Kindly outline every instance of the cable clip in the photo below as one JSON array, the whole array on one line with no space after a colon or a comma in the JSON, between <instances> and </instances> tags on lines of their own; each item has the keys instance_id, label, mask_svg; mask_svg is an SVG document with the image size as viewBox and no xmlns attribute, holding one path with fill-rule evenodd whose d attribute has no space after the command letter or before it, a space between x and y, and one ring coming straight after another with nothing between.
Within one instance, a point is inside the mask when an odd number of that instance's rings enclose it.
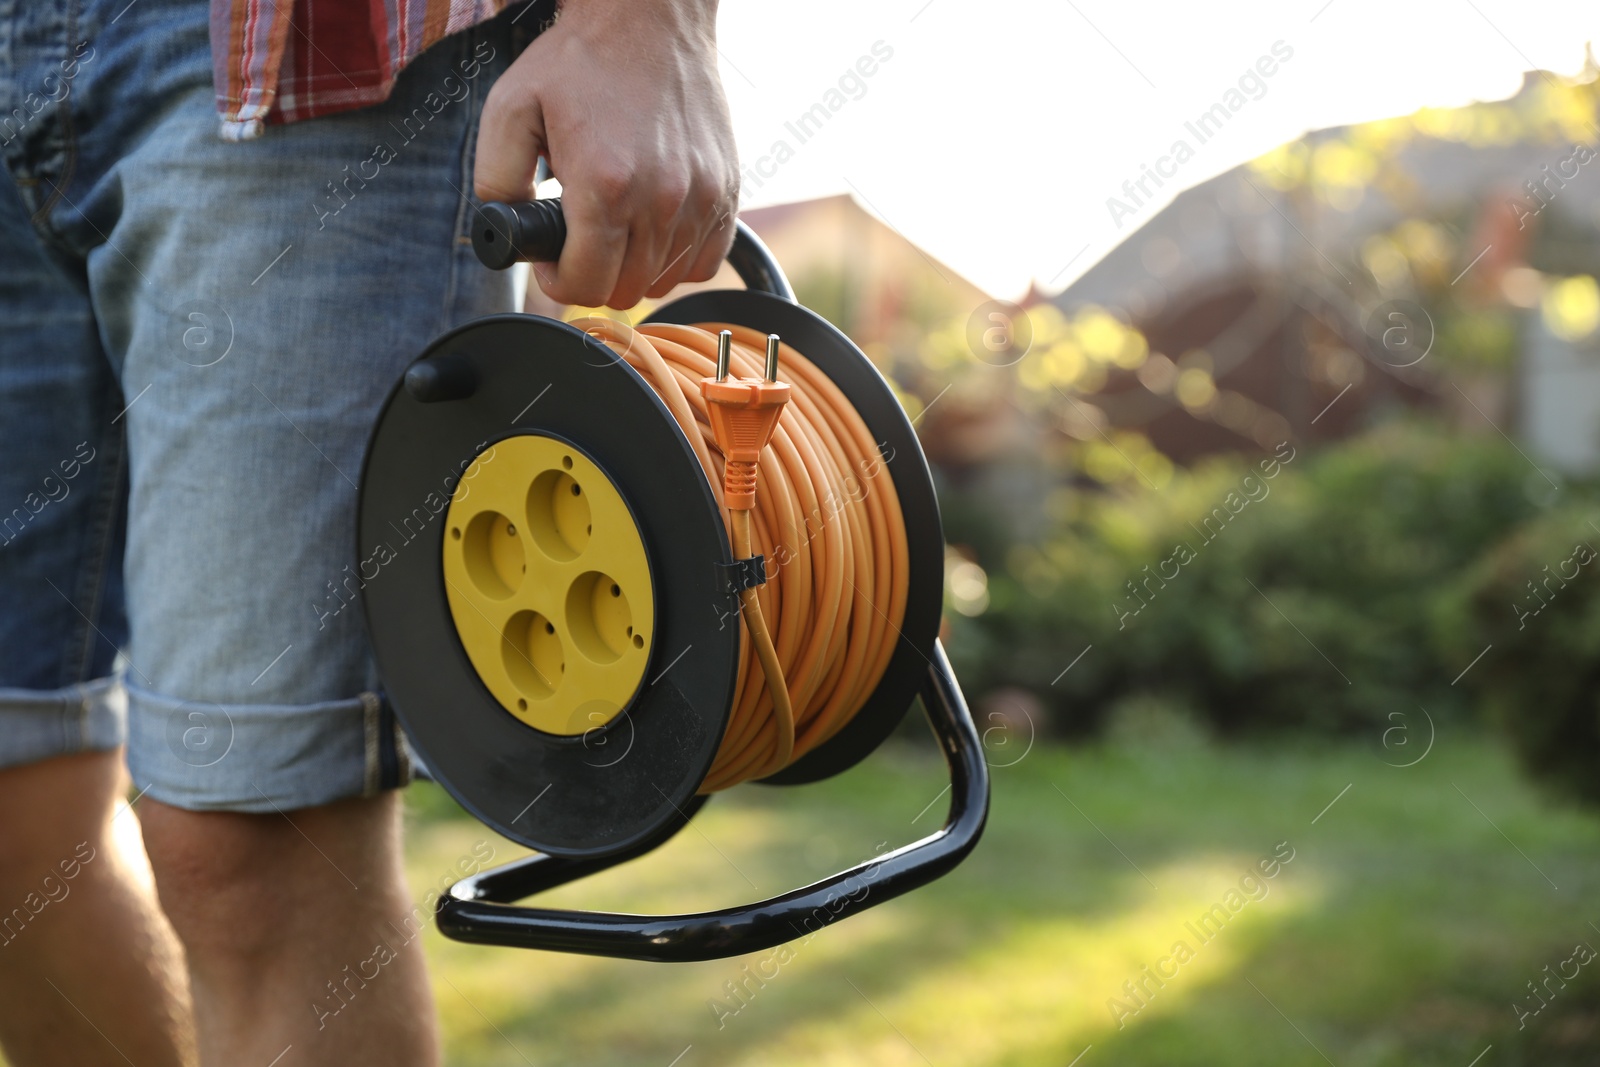
<instances>
[{"instance_id":1,"label":"cable clip","mask_svg":"<svg viewBox=\"0 0 1600 1067\"><path fill-rule=\"evenodd\" d=\"M735 595L747 589L753 589L765 584L767 580L764 556L758 554L748 558L736 560L729 564L717 563L722 593Z\"/></svg>"}]
</instances>

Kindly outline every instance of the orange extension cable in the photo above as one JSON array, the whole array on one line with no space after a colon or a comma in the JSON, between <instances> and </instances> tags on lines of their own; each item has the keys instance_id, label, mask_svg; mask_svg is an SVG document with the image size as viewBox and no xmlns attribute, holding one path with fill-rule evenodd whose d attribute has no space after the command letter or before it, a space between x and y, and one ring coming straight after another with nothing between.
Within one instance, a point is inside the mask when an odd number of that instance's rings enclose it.
<instances>
[{"instance_id":1,"label":"orange extension cable","mask_svg":"<svg viewBox=\"0 0 1600 1067\"><path fill-rule=\"evenodd\" d=\"M723 456L712 432L700 381L716 372L717 331L732 331L730 374L758 379L764 372L765 336L741 326L648 324L635 329L598 315L571 323L615 350L652 385L691 444L727 522L735 558L766 555L768 582L741 595L745 628L734 707L723 741L699 792L708 793L778 772L836 734L863 706L889 664L903 619L909 581L907 538L898 498L876 445L863 420L832 381L793 348L781 344L779 380L791 384L791 397L759 462L759 485L753 512L726 509Z\"/></svg>"}]
</instances>

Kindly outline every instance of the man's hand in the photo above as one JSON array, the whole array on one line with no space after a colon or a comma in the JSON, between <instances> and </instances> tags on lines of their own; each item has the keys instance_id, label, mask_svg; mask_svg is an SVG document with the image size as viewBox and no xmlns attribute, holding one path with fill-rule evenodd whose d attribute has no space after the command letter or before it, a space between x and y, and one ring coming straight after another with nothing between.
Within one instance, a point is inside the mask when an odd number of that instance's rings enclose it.
<instances>
[{"instance_id":1,"label":"man's hand","mask_svg":"<svg viewBox=\"0 0 1600 1067\"><path fill-rule=\"evenodd\" d=\"M566 0L559 20L533 42L492 89L483 110L476 152L475 193L483 200L529 199L538 158L544 155L560 181L568 235L559 264L534 266L542 291L559 303L627 309L646 296L661 296L682 280L701 281L713 276L732 241L738 189L738 169L729 116L716 65L715 28L716 0Z\"/></svg>"}]
</instances>

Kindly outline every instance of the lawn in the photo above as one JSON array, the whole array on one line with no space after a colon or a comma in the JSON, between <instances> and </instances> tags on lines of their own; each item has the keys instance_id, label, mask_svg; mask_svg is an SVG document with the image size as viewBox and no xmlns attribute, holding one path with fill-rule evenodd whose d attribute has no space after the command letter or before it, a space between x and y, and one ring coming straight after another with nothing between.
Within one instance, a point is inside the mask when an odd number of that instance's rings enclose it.
<instances>
[{"instance_id":1,"label":"lawn","mask_svg":"<svg viewBox=\"0 0 1600 1067\"><path fill-rule=\"evenodd\" d=\"M777 966L773 952L697 965L654 965L461 945L427 934L451 1067L583 1065L1038 1065L1042 1066L1334 1065L1481 1066L1600 1063L1600 966L1565 985L1551 978L1581 941L1600 946L1600 818L1550 803L1528 786L1498 747L1480 736L1442 731L1430 754L1410 768L1375 743L1128 750L1036 747L1014 765L995 768L991 825L976 854L947 879L796 944L772 978L735 1001L725 985ZM712 908L779 891L926 832L943 813L941 768L931 744L896 742L844 777L798 790L743 787L715 801L679 836L650 857L543 898L557 905L640 911ZM523 852L463 817L437 788L412 789L409 869L418 898L486 840L501 860ZM1513 1003L1536 1008L1527 983L1540 980L1547 1007L1519 1022ZM1218 904L1226 925L1196 925Z\"/></svg>"}]
</instances>

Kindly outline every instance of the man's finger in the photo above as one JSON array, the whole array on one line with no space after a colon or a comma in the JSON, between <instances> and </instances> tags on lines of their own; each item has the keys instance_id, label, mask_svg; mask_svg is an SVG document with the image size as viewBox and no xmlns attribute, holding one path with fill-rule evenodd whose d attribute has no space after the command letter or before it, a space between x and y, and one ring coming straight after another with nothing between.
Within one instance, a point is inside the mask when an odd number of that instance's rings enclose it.
<instances>
[{"instance_id":1,"label":"man's finger","mask_svg":"<svg viewBox=\"0 0 1600 1067\"><path fill-rule=\"evenodd\" d=\"M542 108L536 95L518 88L515 79L503 77L493 86L481 114L474 162L474 192L480 200L517 201L530 198L539 158L547 150Z\"/></svg>"},{"instance_id":2,"label":"man's finger","mask_svg":"<svg viewBox=\"0 0 1600 1067\"><path fill-rule=\"evenodd\" d=\"M699 254L702 242L699 221L689 212L687 202L674 220L673 227L666 243L662 247L665 260L650 281L644 295L654 298L664 295L669 292L685 278Z\"/></svg>"},{"instance_id":3,"label":"man's finger","mask_svg":"<svg viewBox=\"0 0 1600 1067\"><path fill-rule=\"evenodd\" d=\"M734 206L729 204L710 217L708 227L693 261L684 272L681 280L694 281L705 281L714 276L731 248L735 230Z\"/></svg>"},{"instance_id":4,"label":"man's finger","mask_svg":"<svg viewBox=\"0 0 1600 1067\"><path fill-rule=\"evenodd\" d=\"M637 223L630 233L627 247L616 282L608 299L609 306L621 310L632 308L645 296L652 277L659 274L659 264L664 257L665 241L654 236L650 227Z\"/></svg>"},{"instance_id":5,"label":"man's finger","mask_svg":"<svg viewBox=\"0 0 1600 1067\"><path fill-rule=\"evenodd\" d=\"M567 226L567 237L560 260L545 273L549 283L541 285L547 295L558 302L587 307L598 307L607 303L616 288L628 248L629 232L625 219L627 214L603 205L598 198L580 188L563 191L563 210Z\"/></svg>"}]
</instances>

